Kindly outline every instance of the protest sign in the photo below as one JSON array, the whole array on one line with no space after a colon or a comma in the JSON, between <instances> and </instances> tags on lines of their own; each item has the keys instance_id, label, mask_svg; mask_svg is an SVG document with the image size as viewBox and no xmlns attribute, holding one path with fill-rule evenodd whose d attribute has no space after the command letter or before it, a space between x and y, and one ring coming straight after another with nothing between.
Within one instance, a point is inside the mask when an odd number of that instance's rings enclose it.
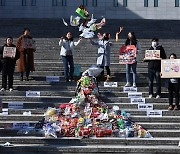
<instances>
[{"instance_id":1,"label":"protest sign","mask_svg":"<svg viewBox=\"0 0 180 154\"><path fill-rule=\"evenodd\" d=\"M131 98L131 104L145 104L145 98Z\"/></svg>"},{"instance_id":2,"label":"protest sign","mask_svg":"<svg viewBox=\"0 0 180 154\"><path fill-rule=\"evenodd\" d=\"M29 123L13 123L13 129L24 129L29 127Z\"/></svg>"},{"instance_id":3,"label":"protest sign","mask_svg":"<svg viewBox=\"0 0 180 154\"><path fill-rule=\"evenodd\" d=\"M137 92L137 87L123 87L124 92Z\"/></svg>"},{"instance_id":4,"label":"protest sign","mask_svg":"<svg viewBox=\"0 0 180 154\"><path fill-rule=\"evenodd\" d=\"M161 70L162 76L160 77L165 78L180 78L180 59L165 59L161 60Z\"/></svg>"},{"instance_id":5,"label":"protest sign","mask_svg":"<svg viewBox=\"0 0 180 154\"><path fill-rule=\"evenodd\" d=\"M8 108L17 109L22 109L24 104L21 102L9 102L8 104Z\"/></svg>"},{"instance_id":6,"label":"protest sign","mask_svg":"<svg viewBox=\"0 0 180 154\"><path fill-rule=\"evenodd\" d=\"M24 49L36 49L35 42L33 39L27 38L23 38L22 45Z\"/></svg>"},{"instance_id":7,"label":"protest sign","mask_svg":"<svg viewBox=\"0 0 180 154\"><path fill-rule=\"evenodd\" d=\"M59 82L59 76L46 76L46 82Z\"/></svg>"},{"instance_id":8,"label":"protest sign","mask_svg":"<svg viewBox=\"0 0 180 154\"><path fill-rule=\"evenodd\" d=\"M2 115L8 115L8 109L7 108L3 108L2 111Z\"/></svg>"},{"instance_id":9,"label":"protest sign","mask_svg":"<svg viewBox=\"0 0 180 154\"><path fill-rule=\"evenodd\" d=\"M3 58L10 57L11 58L15 58L16 52L16 47L4 47L3 54Z\"/></svg>"},{"instance_id":10,"label":"protest sign","mask_svg":"<svg viewBox=\"0 0 180 154\"><path fill-rule=\"evenodd\" d=\"M153 110L153 104L138 104L138 110Z\"/></svg>"},{"instance_id":11,"label":"protest sign","mask_svg":"<svg viewBox=\"0 0 180 154\"><path fill-rule=\"evenodd\" d=\"M123 45L120 50L119 61L120 64L132 64L136 62L136 52L137 50L135 46L133 45L129 45L127 46Z\"/></svg>"},{"instance_id":12,"label":"protest sign","mask_svg":"<svg viewBox=\"0 0 180 154\"><path fill-rule=\"evenodd\" d=\"M142 98L142 92L136 92L132 93L134 92L129 92L128 94L128 98Z\"/></svg>"},{"instance_id":13,"label":"protest sign","mask_svg":"<svg viewBox=\"0 0 180 154\"><path fill-rule=\"evenodd\" d=\"M40 97L40 92L38 91L26 91L26 97Z\"/></svg>"},{"instance_id":14,"label":"protest sign","mask_svg":"<svg viewBox=\"0 0 180 154\"><path fill-rule=\"evenodd\" d=\"M104 82L104 87L117 87L118 86L117 82Z\"/></svg>"},{"instance_id":15,"label":"protest sign","mask_svg":"<svg viewBox=\"0 0 180 154\"><path fill-rule=\"evenodd\" d=\"M145 52L145 56L144 60L161 60L160 55L160 50L146 50Z\"/></svg>"},{"instance_id":16,"label":"protest sign","mask_svg":"<svg viewBox=\"0 0 180 154\"><path fill-rule=\"evenodd\" d=\"M162 117L162 110L147 110L147 116L150 117Z\"/></svg>"}]
</instances>

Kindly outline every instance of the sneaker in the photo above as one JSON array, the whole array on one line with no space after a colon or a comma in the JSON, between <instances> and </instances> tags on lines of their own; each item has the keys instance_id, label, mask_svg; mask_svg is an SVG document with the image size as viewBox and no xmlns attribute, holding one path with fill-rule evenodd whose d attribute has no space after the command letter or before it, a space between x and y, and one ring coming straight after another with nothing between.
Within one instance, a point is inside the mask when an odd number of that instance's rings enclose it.
<instances>
[{"instance_id":1,"label":"sneaker","mask_svg":"<svg viewBox=\"0 0 180 154\"><path fill-rule=\"evenodd\" d=\"M157 95L156 98L160 98L160 95Z\"/></svg>"},{"instance_id":2,"label":"sneaker","mask_svg":"<svg viewBox=\"0 0 180 154\"><path fill-rule=\"evenodd\" d=\"M5 88L1 88L0 92L1 91L5 91Z\"/></svg>"},{"instance_id":3,"label":"sneaker","mask_svg":"<svg viewBox=\"0 0 180 154\"><path fill-rule=\"evenodd\" d=\"M130 83L128 81L125 86L126 87L130 87Z\"/></svg>"},{"instance_id":4,"label":"sneaker","mask_svg":"<svg viewBox=\"0 0 180 154\"><path fill-rule=\"evenodd\" d=\"M133 87L136 88L136 83L133 83Z\"/></svg>"},{"instance_id":5,"label":"sneaker","mask_svg":"<svg viewBox=\"0 0 180 154\"><path fill-rule=\"evenodd\" d=\"M179 108L180 107L176 106L175 105L174 110L179 110Z\"/></svg>"},{"instance_id":6,"label":"sneaker","mask_svg":"<svg viewBox=\"0 0 180 154\"><path fill-rule=\"evenodd\" d=\"M13 88L10 88L9 91L12 92L13 90Z\"/></svg>"},{"instance_id":7,"label":"sneaker","mask_svg":"<svg viewBox=\"0 0 180 154\"><path fill-rule=\"evenodd\" d=\"M171 104L168 108L168 110L173 110L173 106Z\"/></svg>"},{"instance_id":8,"label":"sneaker","mask_svg":"<svg viewBox=\"0 0 180 154\"><path fill-rule=\"evenodd\" d=\"M150 93L149 98L152 98L152 94L151 95Z\"/></svg>"}]
</instances>

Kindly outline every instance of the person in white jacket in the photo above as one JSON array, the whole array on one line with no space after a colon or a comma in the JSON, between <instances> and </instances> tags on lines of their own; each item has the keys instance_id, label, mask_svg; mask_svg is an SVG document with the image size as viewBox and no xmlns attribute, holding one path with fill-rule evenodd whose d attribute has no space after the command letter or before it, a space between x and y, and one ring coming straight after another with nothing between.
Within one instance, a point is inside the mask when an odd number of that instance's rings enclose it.
<instances>
[{"instance_id":1,"label":"person in white jacket","mask_svg":"<svg viewBox=\"0 0 180 154\"><path fill-rule=\"evenodd\" d=\"M73 56L74 54L74 46L76 46L80 43L81 39L81 38L76 42L73 41L73 38L71 32L69 32L67 33L65 38L61 37L59 43L60 48L61 46L60 55L61 57L62 55L62 59L64 66L64 75L66 82L72 81L73 80L74 66ZM69 67L70 65L70 69Z\"/></svg>"}]
</instances>

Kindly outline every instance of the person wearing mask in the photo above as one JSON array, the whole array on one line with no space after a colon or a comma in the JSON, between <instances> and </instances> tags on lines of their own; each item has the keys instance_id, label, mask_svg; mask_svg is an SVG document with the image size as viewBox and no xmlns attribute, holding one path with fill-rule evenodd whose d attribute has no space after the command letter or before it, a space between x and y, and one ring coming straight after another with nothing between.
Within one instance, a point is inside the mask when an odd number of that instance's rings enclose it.
<instances>
[{"instance_id":1,"label":"person wearing mask","mask_svg":"<svg viewBox=\"0 0 180 154\"><path fill-rule=\"evenodd\" d=\"M131 64L126 64L126 79L127 83L126 83L125 87L127 87L131 86L130 81L130 71L132 68L133 76L133 87L136 87L137 82L136 80L137 76L136 78L136 74L137 60L135 63ZM129 32L128 34L128 38L126 39L125 44L126 46L130 45L134 45L135 46L137 50L136 55L140 52L141 48L139 41L137 40L134 32ZM137 59L137 56L136 57Z\"/></svg>"},{"instance_id":2,"label":"person wearing mask","mask_svg":"<svg viewBox=\"0 0 180 154\"><path fill-rule=\"evenodd\" d=\"M160 75L161 69L161 60L149 60L148 63L148 70L149 86L149 98L152 98L153 96L153 81L155 77L156 83L156 98L160 98L161 94L161 79ZM166 59L166 54L164 48L159 43L159 39L155 37L154 37L151 42L152 44L149 50L160 50L160 58L162 59Z\"/></svg>"},{"instance_id":3,"label":"person wearing mask","mask_svg":"<svg viewBox=\"0 0 180 154\"><path fill-rule=\"evenodd\" d=\"M103 37L99 37L99 36L98 34L99 41L97 42L95 42L91 39L90 38L91 45L95 45L98 46L97 64L99 66L103 69L103 72L102 70L101 75L104 75L104 67L105 67L107 72L106 81L109 81L111 77L110 76L110 48L112 44L109 40L110 38L110 33L105 33L101 36Z\"/></svg>"},{"instance_id":4,"label":"person wearing mask","mask_svg":"<svg viewBox=\"0 0 180 154\"><path fill-rule=\"evenodd\" d=\"M78 38L80 39L76 42L73 41L73 37L71 33L72 32L68 32L64 38L62 37L60 38L59 45L61 48L60 52L60 56L62 56L62 60L64 65L64 75L66 82L72 81L73 80L74 68L74 62L73 58L74 52L74 47L78 45L82 39L83 38ZM70 69L69 67L70 65Z\"/></svg>"},{"instance_id":5,"label":"person wearing mask","mask_svg":"<svg viewBox=\"0 0 180 154\"><path fill-rule=\"evenodd\" d=\"M174 110L172 109L177 110L179 110L179 86L180 82L179 78L169 78L167 84L168 82L167 86L168 84L169 99L169 105L168 110ZM170 53L169 59L177 59L177 58L176 54L172 53L171 55ZM173 106L173 92L175 95L175 106Z\"/></svg>"},{"instance_id":6,"label":"person wearing mask","mask_svg":"<svg viewBox=\"0 0 180 154\"><path fill-rule=\"evenodd\" d=\"M11 36L6 38L6 42L5 45L3 45L0 51L0 53L2 64L2 87L1 91L5 91L7 87L7 77L8 79L8 87L10 92L13 91L13 77L16 61L17 60L19 59L20 55L19 51L13 43L13 39ZM11 51L11 54L7 54L9 50L10 53ZM13 49L13 53L12 51Z\"/></svg>"},{"instance_id":7,"label":"person wearing mask","mask_svg":"<svg viewBox=\"0 0 180 154\"><path fill-rule=\"evenodd\" d=\"M20 59L18 61L18 72L20 72L20 81L23 81L23 76L25 71L26 73L26 81L30 81L29 80L30 71L35 71L34 64L34 52L36 51L35 47L35 43L31 36L30 35L30 29L28 28L24 28L23 34L18 38L17 43L17 48L19 49L20 53ZM26 42L30 41L30 44L29 44Z\"/></svg>"}]
</instances>

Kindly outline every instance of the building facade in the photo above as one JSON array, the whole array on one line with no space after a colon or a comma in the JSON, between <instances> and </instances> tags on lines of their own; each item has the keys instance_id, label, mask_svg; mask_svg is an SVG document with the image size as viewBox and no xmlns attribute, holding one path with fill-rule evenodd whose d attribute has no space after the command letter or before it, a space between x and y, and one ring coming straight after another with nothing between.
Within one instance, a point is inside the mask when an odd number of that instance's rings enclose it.
<instances>
[{"instance_id":1,"label":"building facade","mask_svg":"<svg viewBox=\"0 0 180 154\"><path fill-rule=\"evenodd\" d=\"M0 0L0 18L68 18L72 15L77 15L75 12L76 8L81 4L85 5L85 6L90 14L94 14L94 18L100 18L105 17L108 19L155 19L180 20L180 0Z\"/></svg>"}]
</instances>

